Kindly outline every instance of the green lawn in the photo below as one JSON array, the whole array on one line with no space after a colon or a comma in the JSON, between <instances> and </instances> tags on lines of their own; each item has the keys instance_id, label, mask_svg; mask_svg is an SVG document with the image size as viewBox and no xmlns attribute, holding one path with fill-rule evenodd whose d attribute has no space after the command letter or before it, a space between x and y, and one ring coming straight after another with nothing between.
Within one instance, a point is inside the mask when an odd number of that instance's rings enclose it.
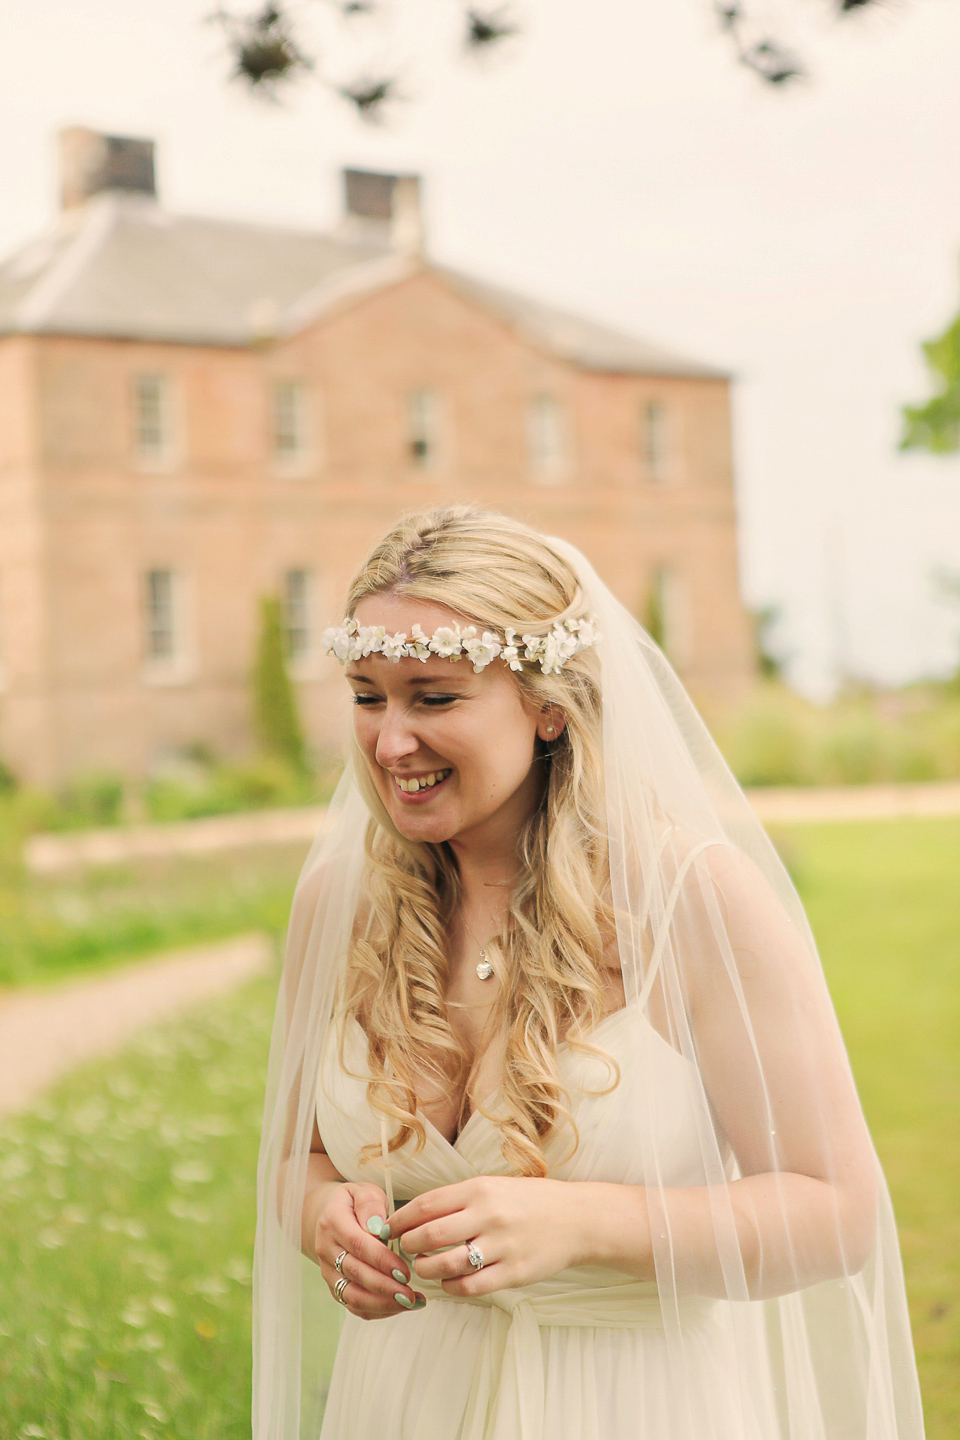
<instances>
[{"instance_id":1,"label":"green lawn","mask_svg":"<svg viewBox=\"0 0 960 1440\"><path fill-rule=\"evenodd\" d=\"M183 1021L146 1033L122 1055L75 1072L32 1111L0 1126L0 1436L14 1440L240 1440L249 1434L249 1257L253 1226L253 1180L273 986L263 980ZM953 1440L960 1431L960 1155L960 1011L956 980L960 958L960 819L798 828L778 838L808 904L900 1223L931 1440ZM329 1360L339 1314L331 1304L321 1348Z\"/></svg>"},{"instance_id":2,"label":"green lawn","mask_svg":"<svg viewBox=\"0 0 960 1440\"><path fill-rule=\"evenodd\" d=\"M796 827L783 848L808 909L850 1053L864 1108L887 1176L898 1221L930 1440L955 1440L960 1433L960 818Z\"/></svg>"}]
</instances>

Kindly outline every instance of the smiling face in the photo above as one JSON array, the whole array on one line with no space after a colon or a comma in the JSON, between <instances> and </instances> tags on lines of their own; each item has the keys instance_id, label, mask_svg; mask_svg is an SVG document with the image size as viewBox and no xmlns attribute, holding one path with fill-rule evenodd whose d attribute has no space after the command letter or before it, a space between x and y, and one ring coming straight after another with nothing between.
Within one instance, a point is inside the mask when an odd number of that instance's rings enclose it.
<instances>
[{"instance_id":1,"label":"smiling face","mask_svg":"<svg viewBox=\"0 0 960 1440\"><path fill-rule=\"evenodd\" d=\"M543 779L541 767L534 763L535 738L552 738L559 728L557 717L524 697L509 668L496 661L477 674L468 658L394 661L375 655L350 663L345 670L354 694L354 734L380 796L398 831L410 840L437 843L450 840L455 850L471 847L512 856L517 836L539 801ZM356 607L355 616L360 625L383 625L388 633L409 632L418 622L428 636L442 626L470 623L446 607L390 593L365 597Z\"/></svg>"}]
</instances>

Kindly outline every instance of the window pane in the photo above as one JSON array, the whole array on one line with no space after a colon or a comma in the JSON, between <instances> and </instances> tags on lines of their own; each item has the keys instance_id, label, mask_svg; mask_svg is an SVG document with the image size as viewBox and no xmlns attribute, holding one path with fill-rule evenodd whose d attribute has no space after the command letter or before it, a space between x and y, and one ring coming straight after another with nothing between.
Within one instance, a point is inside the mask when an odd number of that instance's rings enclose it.
<instances>
[{"instance_id":1,"label":"window pane","mask_svg":"<svg viewBox=\"0 0 960 1440\"><path fill-rule=\"evenodd\" d=\"M147 573L145 589L146 629L146 653L149 659L173 659L176 653L174 589L174 576L171 570L152 570Z\"/></svg>"},{"instance_id":2,"label":"window pane","mask_svg":"<svg viewBox=\"0 0 960 1440\"><path fill-rule=\"evenodd\" d=\"M134 378L134 431L135 445L139 454L148 458L162 457L169 448L170 435L168 385L165 377L155 374L142 374Z\"/></svg>"},{"instance_id":3,"label":"window pane","mask_svg":"<svg viewBox=\"0 0 960 1440\"><path fill-rule=\"evenodd\" d=\"M427 466L435 460L437 452L438 404L436 394L429 390L423 389L412 392L408 398L409 442L410 455L416 465Z\"/></svg>"},{"instance_id":4,"label":"window pane","mask_svg":"<svg viewBox=\"0 0 960 1440\"><path fill-rule=\"evenodd\" d=\"M555 396L548 394L542 394L535 397L531 403L528 418L528 433L531 464L534 471L542 477L557 478L564 468L564 440L561 408Z\"/></svg>"},{"instance_id":5,"label":"window pane","mask_svg":"<svg viewBox=\"0 0 960 1440\"><path fill-rule=\"evenodd\" d=\"M285 577L285 613L288 653L292 659L302 658L310 654L311 642L310 607L310 575L305 569L289 570Z\"/></svg>"},{"instance_id":6,"label":"window pane","mask_svg":"<svg viewBox=\"0 0 960 1440\"><path fill-rule=\"evenodd\" d=\"M662 479L665 471L667 455L666 412L663 403L657 400L651 400L644 405L642 419L642 446L645 463L652 478Z\"/></svg>"},{"instance_id":7,"label":"window pane","mask_svg":"<svg viewBox=\"0 0 960 1440\"><path fill-rule=\"evenodd\" d=\"M282 381L273 386L272 443L275 455L281 458L292 458L301 454L304 449L304 400L302 384L292 381Z\"/></svg>"},{"instance_id":8,"label":"window pane","mask_svg":"<svg viewBox=\"0 0 960 1440\"><path fill-rule=\"evenodd\" d=\"M660 645L675 666L682 668L689 663L692 651L691 619L687 589L684 577L677 568L667 565L659 568L654 572L649 594L646 627L652 638Z\"/></svg>"}]
</instances>

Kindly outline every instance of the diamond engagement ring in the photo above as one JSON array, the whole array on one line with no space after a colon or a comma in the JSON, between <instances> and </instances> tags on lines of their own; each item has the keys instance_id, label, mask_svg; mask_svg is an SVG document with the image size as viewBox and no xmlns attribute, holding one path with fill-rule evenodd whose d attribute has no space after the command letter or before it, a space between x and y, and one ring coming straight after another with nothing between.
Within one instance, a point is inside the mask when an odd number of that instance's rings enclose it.
<instances>
[{"instance_id":1,"label":"diamond engagement ring","mask_svg":"<svg viewBox=\"0 0 960 1440\"><path fill-rule=\"evenodd\" d=\"M349 1252L344 1248L338 1255L335 1260L335 1268L338 1274L342 1276L343 1274L342 1263Z\"/></svg>"},{"instance_id":2,"label":"diamond engagement ring","mask_svg":"<svg viewBox=\"0 0 960 1440\"><path fill-rule=\"evenodd\" d=\"M337 1281L333 1292L336 1300L345 1307L347 1303L344 1298L344 1290L350 1282L346 1276Z\"/></svg>"},{"instance_id":3,"label":"diamond engagement ring","mask_svg":"<svg viewBox=\"0 0 960 1440\"><path fill-rule=\"evenodd\" d=\"M483 1254L478 1245L474 1241L470 1241L467 1245L467 1255L470 1263L475 1271L481 1270L484 1266L485 1262Z\"/></svg>"}]
</instances>

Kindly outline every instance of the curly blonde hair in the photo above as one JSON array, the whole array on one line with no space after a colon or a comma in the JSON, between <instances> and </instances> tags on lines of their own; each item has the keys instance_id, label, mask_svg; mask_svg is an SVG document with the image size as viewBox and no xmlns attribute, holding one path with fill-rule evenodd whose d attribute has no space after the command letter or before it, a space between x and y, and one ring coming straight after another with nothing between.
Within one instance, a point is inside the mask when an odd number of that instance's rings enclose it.
<instances>
[{"instance_id":1,"label":"curly blonde hair","mask_svg":"<svg viewBox=\"0 0 960 1440\"><path fill-rule=\"evenodd\" d=\"M546 773L542 802L519 836L520 878L512 892L505 938L487 948L501 984L497 1013L505 1048L496 1113L485 1112L501 1129L503 1157L517 1174L545 1175L543 1143L565 1120L576 1131L556 1058L560 1041L578 1045L605 1012L602 966L613 929L608 896L608 858L603 815L599 665L595 649L569 659L560 673L545 675L532 665L513 676L522 693L539 706L558 706L566 720L561 735L548 746L536 742ZM445 1086L467 1087L471 1064L447 1018L444 996L449 972L445 934L461 898L457 862L449 845L408 842L395 828L381 803L361 755L356 755L358 776L373 814L367 837L368 871L362 923L352 942L341 992L341 1010L358 1021L368 1040L369 1103L396 1124L391 1151L415 1135L417 1150L425 1144L425 1127L417 1108L415 1076ZM523 633L545 633L555 621L584 616L585 602L573 570L545 539L518 521L476 506L454 506L406 516L376 546L350 588L346 613L351 616L362 599L386 592L440 604L500 637L508 625Z\"/></svg>"}]
</instances>

